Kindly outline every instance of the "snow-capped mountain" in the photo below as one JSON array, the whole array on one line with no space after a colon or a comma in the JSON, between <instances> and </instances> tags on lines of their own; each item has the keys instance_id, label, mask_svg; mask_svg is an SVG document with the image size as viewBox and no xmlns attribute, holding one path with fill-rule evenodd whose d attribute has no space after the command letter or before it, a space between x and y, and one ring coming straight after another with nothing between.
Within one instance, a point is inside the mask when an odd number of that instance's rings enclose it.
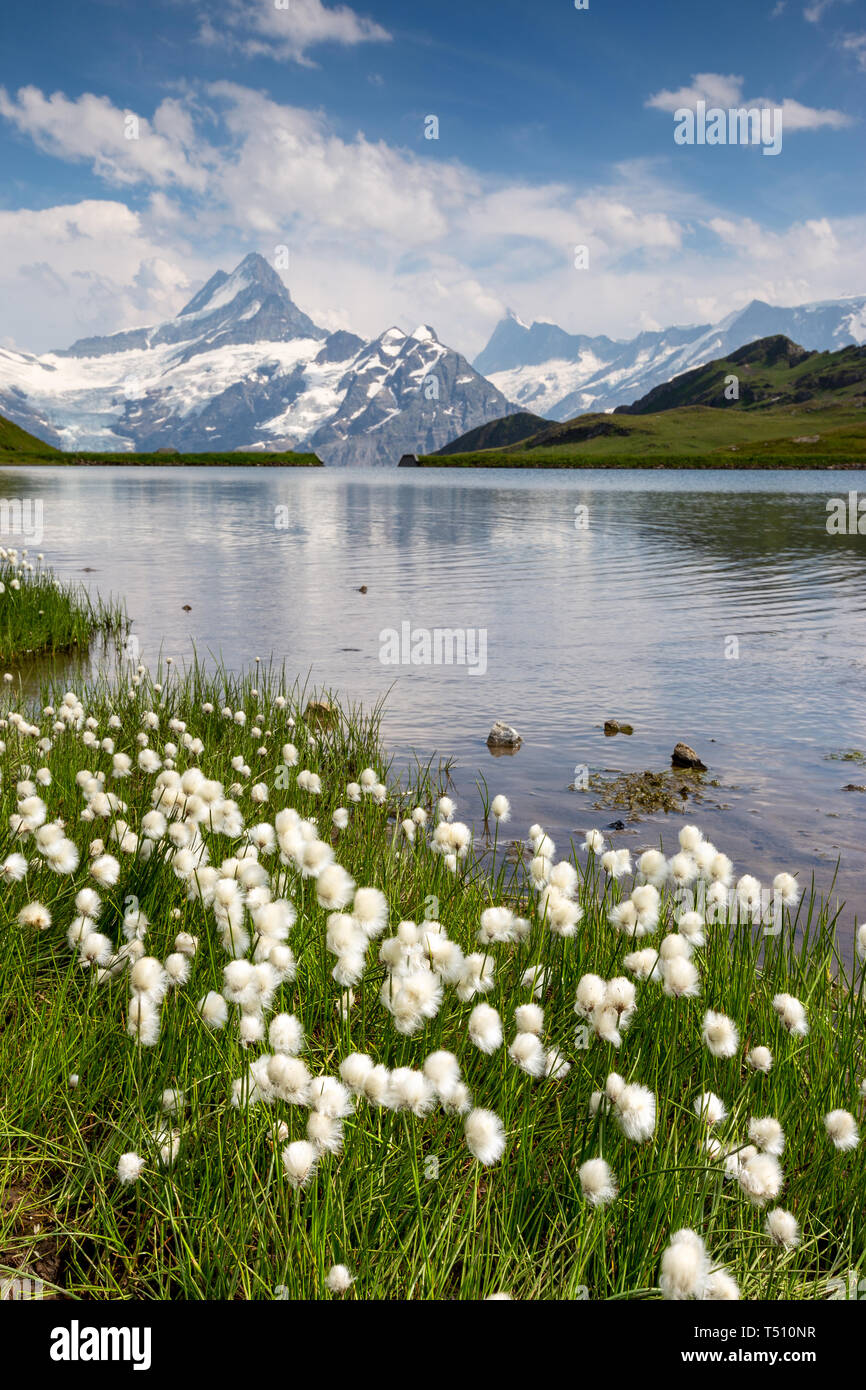
<instances>
[{"instance_id":1,"label":"snow-capped mountain","mask_svg":"<svg viewBox=\"0 0 866 1390\"><path fill-rule=\"evenodd\" d=\"M643 333L628 341L567 333L553 323L525 323L509 312L473 365L423 325L409 335L394 326L369 342L347 331L328 333L296 306L278 273L259 254L249 254L231 274L219 270L172 321L93 338L38 356L0 347L0 413L32 434L66 450L116 452L169 448L184 452L295 449L316 452L328 465L394 465L403 453L432 453L474 428L522 409L557 421L634 402L656 386L760 338L781 334L810 349L834 349L866 341L866 296L784 309L757 300L718 323Z\"/></svg>"},{"instance_id":2,"label":"snow-capped mountain","mask_svg":"<svg viewBox=\"0 0 866 1390\"><path fill-rule=\"evenodd\" d=\"M252 252L230 275L218 270L173 321L82 341L39 357L0 348L0 413L44 440L67 450L150 451L166 447L188 452L244 449L313 451L328 464L395 464L403 452L431 452L465 431L509 412L512 404L425 324L410 335L392 327L370 343L345 330L328 334L294 304L282 280L264 258Z\"/></svg>"},{"instance_id":3,"label":"snow-capped mountain","mask_svg":"<svg viewBox=\"0 0 866 1390\"><path fill-rule=\"evenodd\" d=\"M606 411L631 402L675 376L762 338L781 334L809 349L832 350L866 342L866 295L787 308L778 308L757 300L714 325L707 324L642 333L632 340L616 341L604 336L571 335L550 322L525 323L511 312L498 325L473 366L519 407L561 422L587 411Z\"/></svg>"}]
</instances>

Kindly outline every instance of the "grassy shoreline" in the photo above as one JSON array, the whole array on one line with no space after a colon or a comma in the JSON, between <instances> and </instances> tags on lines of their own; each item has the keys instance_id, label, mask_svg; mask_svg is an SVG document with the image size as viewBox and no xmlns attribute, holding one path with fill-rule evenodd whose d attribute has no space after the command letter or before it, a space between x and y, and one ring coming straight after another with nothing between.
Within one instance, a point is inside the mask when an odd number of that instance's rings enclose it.
<instances>
[{"instance_id":1,"label":"grassy shoreline","mask_svg":"<svg viewBox=\"0 0 866 1390\"><path fill-rule=\"evenodd\" d=\"M43 567L40 555L35 564L28 559L26 549L20 556L15 549L0 548L0 663L12 664L37 656L86 652L95 637L119 638L127 628L122 604L91 597L84 586L57 581L50 570Z\"/></svg>"},{"instance_id":2,"label":"grassy shoreline","mask_svg":"<svg viewBox=\"0 0 866 1390\"><path fill-rule=\"evenodd\" d=\"M102 466L175 467L193 466L210 467L325 467L315 453L234 453L227 451L200 454L120 453L99 454L86 452L62 453L58 451L52 454L36 455L0 453L0 466L45 466L94 467Z\"/></svg>"},{"instance_id":3,"label":"grassy shoreline","mask_svg":"<svg viewBox=\"0 0 866 1390\"><path fill-rule=\"evenodd\" d=\"M866 457L856 460L839 459L831 455L753 455L743 454L679 455L662 458L655 454L644 457L594 454L567 457L553 450L510 454L498 451L471 454L427 455L418 456L419 466L428 468L553 469L639 470L744 469L759 471L798 470L843 471L866 469Z\"/></svg>"},{"instance_id":4,"label":"grassy shoreline","mask_svg":"<svg viewBox=\"0 0 866 1390\"><path fill-rule=\"evenodd\" d=\"M611 925L627 916L635 871L608 873L598 852L569 849L558 858L537 827L521 868L494 852L508 834L482 790L486 835L477 838L438 799L442 788L427 768L408 786L391 778L379 736L379 711L314 707L274 669L240 676L165 667L71 693L46 688L44 713L28 711L22 729L10 687L3 698L0 947L0 1084L3 1088L0 1271L39 1271L62 1296L108 1298L327 1298L326 1273L335 1262L351 1268L357 1298L658 1298L672 1234L690 1227L749 1299L827 1298L851 1270L865 1275L866 1146L836 1150L823 1117L841 1107L861 1117L866 1056L862 966L844 971L827 907L808 894L783 911L780 936L724 919L687 943L669 879L642 941ZM785 1129L781 1192L762 1202L748 1196L750 1119L768 1115ZM638 948L655 947L667 933L692 961L699 993L678 995L624 962ZM600 1016L575 1016L576 990L587 974L636 988L635 1008L612 1034ZM618 1099L593 1108L595 1094L619 1095L612 1074L653 1094L652 1131L631 1137ZM737 1024L734 1052L716 1056L704 1040L708 1008ZM503 1144L469 1147L469 1107L498 1116ZM497 1009L504 1037L483 1052L469 1024L479 1003ZM778 1206L793 1214L803 1239L787 1248L766 1235L767 1212ZM804 1001L810 1031L788 1031L772 1001L782 993ZM594 1201L585 1164L599 1157L611 1166L618 1194ZM694 1112L695 1097L714 1091L728 1113L708 1126ZM247 960L258 983L229 986L231 960ZM708 1272L700 1296L731 1296L731 1285ZM459 1083L429 1061L444 1048L457 1060ZM757 1045L772 1049L769 1073L746 1061ZM358 1085L360 1053L381 1070ZM530 887L524 863L536 853L539 888ZM220 990L233 997L221 1026ZM212 992L210 1026L198 1006ZM294 905L264 911L267 898ZM60 833L75 849L54 849Z\"/></svg>"}]
</instances>

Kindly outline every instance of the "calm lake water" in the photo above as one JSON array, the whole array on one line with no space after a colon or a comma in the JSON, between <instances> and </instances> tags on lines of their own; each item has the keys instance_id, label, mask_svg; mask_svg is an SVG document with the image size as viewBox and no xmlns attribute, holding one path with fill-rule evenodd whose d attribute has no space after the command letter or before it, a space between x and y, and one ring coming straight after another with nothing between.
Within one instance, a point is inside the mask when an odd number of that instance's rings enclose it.
<instances>
[{"instance_id":1,"label":"calm lake water","mask_svg":"<svg viewBox=\"0 0 866 1390\"><path fill-rule=\"evenodd\" d=\"M581 765L593 773L666 769L678 739L694 746L720 784L691 815L742 871L768 877L783 867L828 888L839 856L838 896L845 899L843 948L866 911L866 792L842 790L849 783L866 786L866 763L838 760L838 754L866 748L866 536L827 534L827 499L866 492L866 472L653 472L370 471L51 467L2 471L0 495L42 501L45 555L61 576L125 597L144 660L212 653L234 669L272 655L298 674L366 703L388 695L384 731L396 759L454 757L461 813L471 819L479 807L474 784L479 773L512 800L514 834L540 820L564 849L570 836L628 815L594 807L595 792L569 790ZM382 664L382 632L410 628L486 631L486 668ZM673 846L682 818L660 814L612 835L616 844ZM485 744L490 725L498 717L516 726L525 740L516 756L493 759ZM633 737L604 738L606 717L632 723Z\"/></svg>"}]
</instances>

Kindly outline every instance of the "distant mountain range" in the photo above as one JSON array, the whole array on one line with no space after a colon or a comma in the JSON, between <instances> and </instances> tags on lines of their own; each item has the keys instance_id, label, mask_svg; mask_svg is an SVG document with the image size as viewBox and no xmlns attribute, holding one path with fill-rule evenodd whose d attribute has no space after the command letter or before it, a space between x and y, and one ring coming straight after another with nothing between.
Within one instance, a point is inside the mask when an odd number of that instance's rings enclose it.
<instances>
[{"instance_id":1,"label":"distant mountain range","mask_svg":"<svg viewBox=\"0 0 866 1390\"><path fill-rule=\"evenodd\" d=\"M497 325L486 347L475 360L474 366L520 409L561 422L583 413L608 411L631 402L675 376L762 338L783 335L811 350L829 351L866 342L866 295L787 308L778 308L757 300L714 325L675 328L641 334L628 341L615 341L605 336L570 335L552 323L527 324L511 313Z\"/></svg>"},{"instance_id":2,"label":"distant mountain range","mask_svg":"<svg viewBox=\"0 0 866 1390\"><path fill-rule=\"evenodd\" d=\"M295 305L279 275L262 256L252 252L230 275L219 270L173 320L156 326L87 339L39 357L0 348L0 414L57 448L82 452L149 451L170 447L181 452L304 449L333 465L395 464L403 452L432 451L469 429L509 412L509 400L424 324L411 335L392 327L370 342L344 330L328 334Z\"/></svg>"},{"instance_id":3,"label":"distant mountain range","mask_svg":"<svg viewBox=\"0 0 866 1390\"><path fill-rule=\"evenodd\" d=\"M262 256L252 252L230 273L218 270L175 318L161 324L83 340L39 356L0 347L0 414L52 446L75 452L283 450L313 451L329 465L394 465L403 453L431 454L478 430L472 448L487 448L485 426L516 413L533 416L516 429L628 405L680 374L727 355L754 340L782 334L810 349L831 350L866 341L866 296L781 309L756 301L714 326L676 327L620 342L605 336L572 335L551 323L526 324L509 312L472 365L424 324L409 334L393 326L371 341L347 331L327 333L295 304L279 275ZM511 444L519 435L498 432L493 442Z\"/></svg>"}]
</instances>

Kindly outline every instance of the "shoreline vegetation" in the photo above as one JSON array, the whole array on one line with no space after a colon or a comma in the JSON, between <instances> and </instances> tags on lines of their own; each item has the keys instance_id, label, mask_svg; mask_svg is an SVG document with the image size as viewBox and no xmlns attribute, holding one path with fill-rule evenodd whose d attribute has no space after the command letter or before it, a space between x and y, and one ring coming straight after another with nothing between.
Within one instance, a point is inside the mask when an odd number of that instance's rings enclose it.
<instances>
[{"instance_id":1,"label":"shoreline vegetation","mask_svg":"<svg viewBox=\"0 0 866 1390\"><path fill-rule=\"evenodd\" d=\"M470 455L418 455L418 466L428 468L532 469L661 470L801 470L830 471L861 470L866 468L866 456L857 460L838 459L832 456L740 455L727 454L654 456L606 456L548 451L531 451L517 456L492 450Z\"/></svg>"},{"instance_id":2,"label":"shoreline vegetation","mask_svg":"<svg viewBox=\"0 0 866 1390\"><path fill-rule=\"evenodd\" d=\"M0 470L5 466L34 466L57 465L75 467L132 466L261 467L324 467L322 461L314 453L234 453L227 451L203 454L183 454L173 452L100 454L83 452L67 453L56 452L50 455L29 456L0 451Z\"/></svg>"},{"instance_id":3,"label":"shoreline vegetation","mask_svg":"<svg viewBox=\"0 0 866 1390\"><path fill-rule=\"evenodd\" d=\"M129 663L73 689L50 683L31 707L10 682L0 687L0 926L2 1139L0 1273L40 1277L57 1296L170 1299L488 1299L823 1299L866 1274L866 1146L858 1142L866 1098L863 926L852 970L840 958L831 909L784 872L773 883L781 931L765 935L761 886L687 825L671 858L649 849L636 861L597 831L559 853L539 824L507 855L510 807L479 783L481 806L454 806L441 768L395 779L380 741L380 709L341 708L327 691L315 697L261 663L243 676L163 663L152 672Z\"/></svg>"},{"instance_id":4,"label":"shoreline vegetation","mask_svg":"<svg viewBox=\"0 0 866 1390\"><path fill-rule=\"evenodd\" d=\"M26 550L0 548L0 663L14 664L34 657L87 652L94 638L101 636L106 640L122 638L128 625L122 604L91 597L84 586L57 581L51 570L43 567L41 553L32 562Z\"/></svg>"}]
</instances>

